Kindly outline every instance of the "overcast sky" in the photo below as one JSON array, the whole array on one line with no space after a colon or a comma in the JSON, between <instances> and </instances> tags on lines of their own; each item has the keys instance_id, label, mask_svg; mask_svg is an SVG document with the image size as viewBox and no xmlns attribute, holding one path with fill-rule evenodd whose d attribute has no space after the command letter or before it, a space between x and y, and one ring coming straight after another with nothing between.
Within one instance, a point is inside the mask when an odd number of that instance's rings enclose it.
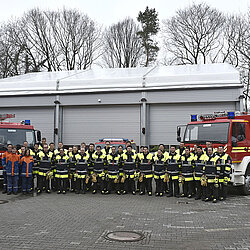
<instances>
[{"instance_id":1,"label":"overcast sky","mask_svg":"<svg viewBox=\"0 0 250 250\"><path fill-rule=\"evenodd\" d=\"M105 25L110 25L128 16L129 16L135 19L139 11L143 11L146 6L154 8L158 11L160 20L170 17L174 14L177 9L187 6L193 3L205 2L211 6L215 7L224 12L233 13L242 13L246 12L247 8L250 8L250 0L178 0L0 0L0 21L7 21L12 17L19 17L26 11L32 8L37 7L44 9L56 10L64 7L69 8L75 8L80 10L99 23Z\"/></svg>"}]
</instances>

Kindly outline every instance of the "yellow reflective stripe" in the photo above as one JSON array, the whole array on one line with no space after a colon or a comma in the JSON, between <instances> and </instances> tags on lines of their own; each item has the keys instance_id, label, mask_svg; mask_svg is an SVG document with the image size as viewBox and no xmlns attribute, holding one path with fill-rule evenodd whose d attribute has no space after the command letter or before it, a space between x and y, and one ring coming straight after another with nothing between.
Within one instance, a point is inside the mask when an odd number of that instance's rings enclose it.
<instances>
[{"instance_id":1,"label":"yellow reflective stripe","mask_svg":"<svg viewBox=\"0 0 250 250\"><path fill-rule=\"evenodd\" d=\"M180 178L177 176L171 176L172 180L178 180Z\"/></svg>"},{"instance_id":2,"label":"yellow reflective stripe","mask_svg":"<svg viewBox=\"0 0 250 250\"><path fill-rule=\"evenodd\" d=\"M105 173L104 172L100 174L97 174L97 176L101 177L105 176Z\"/></svg>"},{"instance_id":3,"label":"yellow reflective stripe","mask_svg":"<svg viewBox=\"0 0 250 250\"><path fill-rule=\"evenodd\" d=\"M213 179L208 179L207 182L210 183L214 183L216 181Z\"/></svg>"},{"instance_id":4,"label":"yellow reflective stripe","mask_svg":"<svg viewBox=\"0 0 250 250\"><path fill-rule=\"evenodd\" d=\"M63 175L62 173L62 175L58 174L56 174L55 177L58 178L68 178L68 174Z\"/></svg>"},{"instance_id":5,"label":"yellow reflective stripe","mask_svg":"<svg viewBox=\"0 0 250 250\"><path fill-rule=\"evenodd\" d=\"M114 179L118 178L118 175L108 175L109 178Z\"/></svg>"},{"instance_id":6,"label":"yellow reflective stripe","mask_svg":"<svg viewBox=\"0 0 250 250\"><path fill-rule=\"evenodd\" d=\"M38 172L38 175L42 176L46 176L46 173L40 172Z\"/></svg>"},{"instance_id":7,"label":"yellow reflective stripe","mask_svg":"<svg viewBox=\"0 0 250 250\"><path fill-rule=\"evenodd\" d=\"M132 179L136 176L134 175L126 175L126 178L128 178Z\"/></svg>"},{"instance_id":8,"label":"yellow reflective stripe","mask_svg":"<svg viewBox=\"0 0 250 250\"><path fill-rule=\"evenodd\" d=\"M232 161L232 163L241 163L241 161Z\"/></svg>"},{"instance_id":9,"label":"yellow reflective stripe","mask_svg":"<svg viewBox=\"0 0 250 250\"><path fill-rule=\"evenodd\" d=\"M195 180L198 181L202 178L200 177L194 177Z\"/></svg>"},{"instance_id":10,"label":"yellow reflective stripe","mask_svg":"<svg viewBox=\"0 0 250 250\"><path fill-rule=\"evenodd\" d=\"M184 177L184 181L193 181L194 180L193 177Z\"/></svg>"},{"instance_id":11,"label":"yellow reflective stripe","mask_svg":"<svg viewBox=\"0 0 250 250\"><path fill-rule=\"evenodd\" d=\"M246 152L248 151L242 150L232 150L231 152L233 153Z\"/></svg>"},{"instance_id":12,"label":"yellow reflective stripe","mask_svg":"<svg viewBox=\"0 0 250 250\"><path fill-rule=\"evenodd\" d=\"M232 122L249 122L246 120L232 120Z\"/></svg>"},{"instance_id":13,"label":"yellow reflective stripe","mask_svg":"<svg viewBox=\"0 0 250 250\"><path fill-rule=\"evenodd\" d=\"M153 178L153 174L148 174L150 175L144 175L145 178Z\"/></svg>"},{"instance_id":14,"label":"yellow reflective stripe","mask_svg":"<svg viewBox=\"0 0 250 250\"><path fill-rule=\"evenodd\" d=\"M83 179L87 176L85 175L79 175L75 178L79 179L83 178Z\"/></svg>"}]
</instances>

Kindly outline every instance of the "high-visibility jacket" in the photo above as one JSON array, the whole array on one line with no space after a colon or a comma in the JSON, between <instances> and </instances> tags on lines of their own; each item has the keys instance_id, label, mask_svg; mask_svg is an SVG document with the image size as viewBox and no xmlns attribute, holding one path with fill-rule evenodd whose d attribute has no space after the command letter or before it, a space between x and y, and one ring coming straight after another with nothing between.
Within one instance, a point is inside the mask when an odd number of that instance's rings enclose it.
<instances>
[{"instance_id":1,"label":"high-visibility jacket","mask_svg":"<svg viewBox=\"0 0 250 250\"><path fill-rule=\"evenodd\" d=\"M219 181L217 180L217 176L219 176L220 171L220 167L217 166L217 161L219 157L217 155L213 154L211 155L206 155L204 159L205 159L205 164L203 170L204 173L208 180L208 183L213 183Z\"/></svg>"},{"instance_id":2,"label":"high-visibility jacket","mask_svg":"<svg viewBox=\"0 0 250 250\"><path fill-rule=\"evenodd\" d=\"M88 172L88 167L89 163L88 162L89 158L89 154L85 152L84 154L79 153L75 155L76 163L76 174L77 178L85 178Z\"/></svg>"},{"instance_id":3,"label":"high-visibility jacket","mask_svg":"<svg viewBox=\"0 0 250 250\"><path fill-rule=\"evenodd\" d=\"M76 162L77 162L76 158L77 157L75 156L79 154L77 150L77 152L72 152L74 151L70 152L67 154L69 157L69 168L71 172L74 172L75 170Z\"/></svg>"},{"instance_id":4,"label":"high-visibility jacket","mask_svg":"<svg viewBox=\"0 0 250 250\"><path fill-rule=\"evenodd\" d=\"M86 152L89 156L88 162L89 162L88 170L89 170L92 175L94 165L94 161L93 156L95 152L95 150L92 151L88 150Z\"/></svg>"},{"instance_id":5,"label":"high-visibility jacket","mask_svg":"<svg viewBox=\"0 0 250 250\"><path fill-rule=\"evenodd\" d=\"M219 180L219 182L223 182L226 181L226 182L230 181L230 177L231 169L232 160L230 156L226 153L224 152L221 154L217 154L218 158L217 161L217 165L220 169Z\"/></svg>"},{"instance_id":6,"label":"high-visibility jacket","mask_svg":"<svg viewBox=\"0 0 250 250\"><path fill-rule=\"evenodd\" d=\"M9 152L7 151L3 153L2 157L2 161L3 171L7 172L6 171L6 167L7 161L6 163L7 159L7 156L12 154L12 152Z\"/></svg>"},{"instance_id":7,"label":"high-visibility jacket","mask_svg":"<svg viewBox=\"0 0 250 250\"><path fill-rule=\"evenodd\" d=\"M166 156L165 158L164 154L160 155L156 154L153 158L154 166L154 178L157 179L163 179L166 173Z\"/></svg>"},{"instance_id":8,"label":"high-visibility jacket","mask_svg":"<svg viewBox=\"0 0 250 250\"><path fill-rule=\"evenodd\" d=\"M132 149L132 151L135 155L136 154L136 150L134 149ZM125 149L124 148L123 153L126 153L127 151L127 149Z\"/></svg>"},{"instance_id":9,"label":"high-visibility jacket","mask_svg":"<svg viewBox=\"0 0 250 250\"><path fill-rule=\"evenodd\" d=\"M170 153L167 160L167 172L171 180L178 180L181 169L181 167L180 160L181 156L175 152L176 153L171 153L170 151Z\"/></svg>"},{"instance_id":10,"label":"high-visibility jacket","mask_svg":"<svg viewBox=\"0 0 250 250\"><path fill-rule=\"evenodd\" d=\"M191 153L187 155L185 154L181 156L181 173L184 178L184 181L193 181L194 179L193 175L194 169L194 157Z\"/></svg>"},{"instance_id":11,"label":"high-visibility jacket","mask_svg":"<svg viewBox=\"0 0 250 250\"><path fill-rule=\"evenodd\" d=\"M137 155L133 152L126 152L122 154L121 158L123 173L124 174L126 178L134 179L136 175L136 165Z\"/></svg>"},{"instance_id":12,"label":"high-visibility jacket","mask_svg":"<svg viewBox=\"0 0 250 250\"><path fill-rule=\"evenodd\" d=\"M19 174L20 158L20 156L16 154L10 153L12 154L7 155L6 160L6 174L9 176L18 176Z\"/></svg>"},{"instance_id":13,"label":"high-visibility jacket","mask_svg":"<svg viewBox=\"0 0 250 250\"><path fill-rule=\"evenodd\" d=\"M163 154L166 162L167 158L168 160L169 155L170 154L166 151L163 152ZM158 154L158 152L156 152L155 151L154 156L157 156Z\"/></svg>"},{"instance_id":14,"label":"high-visibility jacket","mask_svg":"<svg viewBox=\"0 0 250 250\"><path fill-rule=\"evenodd\" d=\"M56 154L55 160L56 166L55 177L57 178L64 179L68 178L68 163L69 159L68 155L64 154L62 155L58 154L57 156Z\"/></svg>"},{"instance_id":15,"label":"high-visibility jacket","mask_svg":"<svg viewBox=\"0 0 250 250\"><path fill-rule=\"evenodd\" d=\"M37 151L33 150L34 151L30 152L30 154L33 158L34 165L36 162L37 164L35 167L33 164L33 174L36 174L34 175L38 174L39 170L38 161L39 163L39 154L40 150L38 149Z\"/></svg>"},{"instance_id":16,"label":"high-visibility jacket","mask_svg":"<svg viewBox=\"0 0 250 250\"><path fill-rule=\"evenodd\" d=\"M39 166L38 175L43 176L47 176L48 171L52 170L51 169L52 163L54 161L54 157L52 152L46 151L48 152L42 151L41 150L38 154Z\"/></svg>"},{"instance_id":17,"label":"high-visibility jacket","mask_svg":"<svg viewBox=\"0 0 250 250\"><path fill-rule=\"evenodd\" d=\"M197 153L194 157L194 178L196 181L200 181L203 174L203 170L205 162L206 155L205 153L199 154Z\"/></svg>"},{"instance_id":18,"label":"high-visibility jacket","mask_svg":"<svg viewBox=\"0 0 250 250\"><path fill-rule=\"evenodd\" d=\"M153 163L153 154L149 153L145 154L144 153L140 153L139 155L138 153L138 157L139 169L142 174L144 174L144 177L147 178L152 178L153 176L153 171L152 167Z\"/></svg>"},{"instance_id":19,"label":"high-visibility jacket","mask_svg":"<svg viewBox=\"0 0 250 250\"><path fill-rule=\"evenodd\" d=\"M105 147L100 151L104 154L107 155L111 153L112 151L111 147L107 148Z\"/></svg>"},{"instance_id":20,"label":"high-visibility jacket","mask_svg":"<svg viewBox=\"0 0 250 250\"><path fill-rule=\"evenodd\" d=\"M183 148L178 148L176 151L177 154L181 156L185 154L185 147Z\"/></svg>"},{"instance_id":21,"label":"high-visibility jacket","mask_svg":"<svg viewBox=\"0 0 250 250\"><path fill-rule=\"evenodd\" d=\"M104 177L105 175L104 171L105 165L106 155L102 151L99 153L97 153L97 151L93 154L92 158L93 156L94 164L94 172L96 172L97 173L99 177Z\"/></svg>"},{"instance_id":22,"label":"high-visibility jacket","mask_svg":"<svg viewBox=\"0 0 250 250\"><path fill-rule=\"evenodd\" d=\"M61 152L60 151L59 149L55 149L54 152L55 155L57 155ZM67 154L68 152L68 150L66 149L64 149L64 154Z\"/></svg>"},{"instance_id":23,"label":"high-visibility jacket","mask_svg":"<svg viewBox=\"0 0 250 250\"><path fill-rule=\"evenodd\" d=\"M20 160L21 172L21 176L30 177L32 177L33 171L33 167L34 161L32 156L31 155L29 156L25 156Z\"/></svg>"},{"instance_id":24,"label":"high-visibility jacket","mask_svg":"<svg viewBox=\"0 0 250 250\"><path fill-rule=\"evenodd\" d=\"M107 163L108 177L112 179L115 178L117 178L119 174L120 158L121 156L117 153L113 154L113 153L107 155Z\"/></svg>"}]
</instances>

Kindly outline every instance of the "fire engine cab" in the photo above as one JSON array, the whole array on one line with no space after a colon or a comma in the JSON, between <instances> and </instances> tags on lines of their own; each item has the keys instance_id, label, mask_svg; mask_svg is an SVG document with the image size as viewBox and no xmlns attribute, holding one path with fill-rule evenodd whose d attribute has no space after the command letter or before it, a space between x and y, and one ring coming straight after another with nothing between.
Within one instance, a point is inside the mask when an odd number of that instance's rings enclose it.
<instances>
[{"instance_id":1,"label":"fire engine cab","mask_svg":"<svg viewBox=\"0 0 250 250\"><path fill-rule=\"evenodd\" d=\"M208 141L213 143L213 147L217 149L219 145L223 145L227 154L229 154L232 158L232 163L231 184L235 186L241 186L242 190L244 194L250 194L250 114L237 112L216 112L213 114L206 114L198 116L196 115L191 115L191 122L187 124L182 139L181 136L181 130L182 126L177 126L177 140L182 141L191 148L196 144L205 147Z\"/></svg>"},{"instance_id":2,"label":"fire engine cab","mask_svg":"<svg viewBox=\"0 0 250 250\"><path fill-rule=\"evenodd\" d=\"M15 114L0 114L0 178L1 180L3 176L2 163L1 158L2 160L2 154L6 151L7 147L8 144L12 144L18 146L16 147L21 147L24 141L27 141L30 148L31 147L32 148L36 142L40 142L41 140L41 135L40 131L34 129L34 127L30 124L30 120L21 121L20 123L14 123L3 121L10 118L15 118Z\"/></svg>"}]
</instances>

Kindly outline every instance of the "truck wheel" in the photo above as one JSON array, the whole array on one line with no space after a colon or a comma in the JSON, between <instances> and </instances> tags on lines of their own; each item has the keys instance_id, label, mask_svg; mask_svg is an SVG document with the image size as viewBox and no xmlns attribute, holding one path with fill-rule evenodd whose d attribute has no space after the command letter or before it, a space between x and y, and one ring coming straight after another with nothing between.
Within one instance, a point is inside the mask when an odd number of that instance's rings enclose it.
<instances>
[{"instance_id":1,"label":"truck wheel","mask_svg":"<svg viewBox=\"0 0 250 250\"><path fill-rule=\"evenodd\" d=\"M242 193L245 195L250 195L250 174L247 174L245 177L245 183L242 188Z\"/></svg>"}]
</instances>

